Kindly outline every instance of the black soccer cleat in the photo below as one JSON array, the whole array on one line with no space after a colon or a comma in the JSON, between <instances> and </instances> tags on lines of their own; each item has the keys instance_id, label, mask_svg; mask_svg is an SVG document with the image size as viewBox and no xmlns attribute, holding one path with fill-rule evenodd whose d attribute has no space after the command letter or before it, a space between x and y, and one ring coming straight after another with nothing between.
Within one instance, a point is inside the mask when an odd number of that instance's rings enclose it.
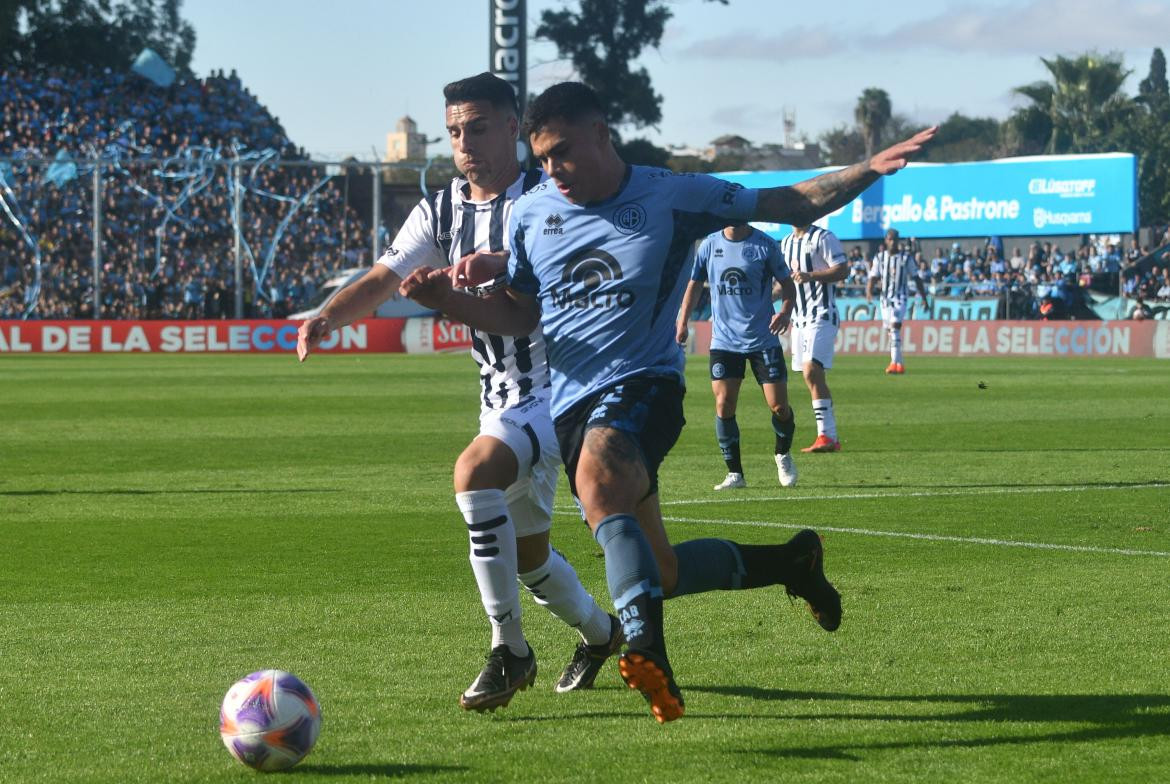
<instances>
[{"instance_id":1,"label":"black soccer cleat","mask_svg":"<svg viewBox=\"0 0 1170 784\"><path fill-rule=\"evenodd\" d=\"M804 529L796 534L787 544L793 554L791 566L793 576L786 585L787 595L802 599L807 602L814 617L825 631L834 631L840 626L842 615L841 599L839 593L825 576L823 568L823 547L819 535L811 529Z\"/></svg>"},{"instance_id":2,"label":"black soccer cleat","mask_svg":"<svg viewBox=\"0 0 1170 784\"><path fill-rule=\"evenodd\" d=\"M508 705L513 695L533 685L536 677L537 669L534 652L530 648L527 656L516 656L506 645L502 644L492 649L488 655L483 669L477 678L460 697L459 704L464 710L491 711Z\"/></svg>"},{"instance_id":3,"label":"black soccer cleat","mask_svg":"<svg viewBox=\"0 0 1170 784\"><path fill-rule=\"evenodd\" d=\"M604 664L610 657L619 652L625 640L621 625L617 618L610 615L611 634L609 641L595 645L590 645L581 640L577 646L570 661L566 666L555 686L555 691L559 693L592 688L597 675Z\"/></svg>"},{"instance_id":4,"label":"black soccer cleat","mask_svg":"<svg viewBox=\"0 0 1170 784\"><path fill-rule=\"evenodd\" d=\"M619 671L629 688L640 691L650 707L652 715L661 724L681 718L685 712L685 704L682 694L673 677L672 669L664 656L644 649L630 648L618 658Z\"/></svg>"}]
</instances>

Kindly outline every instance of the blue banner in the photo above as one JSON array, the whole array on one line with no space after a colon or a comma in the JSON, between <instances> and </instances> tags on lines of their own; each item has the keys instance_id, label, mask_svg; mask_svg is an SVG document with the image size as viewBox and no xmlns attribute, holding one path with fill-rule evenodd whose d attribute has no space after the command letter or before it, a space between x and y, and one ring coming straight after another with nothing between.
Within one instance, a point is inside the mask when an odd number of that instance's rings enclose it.
<instances>
[{"instance_id":1,"label":"blue banner","mask_svg":"<svg viewBox=\"0 0 1170 784\"><path fill-rule=\"evenodd\" d=\"M1128 153L1089 155L1041 156L952 164L910 164L905 170L880 179L852 202L817 222L845 241L881 238L889 227L908 237L1040 236L1091 233L1130 233L1136 230L1138 210L1136 157ZM838 168L832 167L813 170L720 173L714 176L755 188L789 185ZM755 224L777 239L788 234L791 227L777 224Z\"/></svg>"}]
</instances>

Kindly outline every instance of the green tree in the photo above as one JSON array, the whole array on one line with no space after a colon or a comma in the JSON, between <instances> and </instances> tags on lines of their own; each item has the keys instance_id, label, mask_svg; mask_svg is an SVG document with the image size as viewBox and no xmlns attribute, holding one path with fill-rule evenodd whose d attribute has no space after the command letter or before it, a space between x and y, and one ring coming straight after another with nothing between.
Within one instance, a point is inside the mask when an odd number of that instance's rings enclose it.
<instances>
[{"instance_id":1,"label":"green tree","mask_svg":"<svg viewBox=\"0 0 1170 784\"><path fill-rule=\"evenodd\" d=\"M633 68L633 63L646 47L658 48L666 23L674 13L664 0L580 0L577 10L544 10L534 36L553 42L561 57L571 62L578 78L597 92L611 125L641 128L657 125L661 120L661 95L654 91L649 73L644 67ZM656 147L651 151L647 140L631 140L630 153L639 155L644 160L669 160L669 153ZM620 128L613 128L620 148ZM706 0L726 4L728 0Z\"/></svg>"},{"instance_id":2,"label":"green tree","mask_svg":"<svg viewBox=\"0 0 1170 784\"><path fill-rule=\"evenodd\" d=\"M1016 112L1009 121L1012 125L1012 140L1019 152L1042 151L1049 154L1101 152L1110 151L1118 141L1117 133L1131 117L1134 103L1120 90L1129 74L1120 55L1087 53L1074 58L1059 56L1052 59L1040 58L1051 76L1051 80L1018 87L1013 91L1032 102Z\"/></svg>"},{"instance_id":3,"label":"green tree","mask_svg":"<svg viewBox=\"0 0 1170 784\"><path fill-rule=\"evenodd\" d=\"M571 62L580 80L595 90L607 110L607 119L614 124L631 124L638 128L656 125L661 119L661 95L654 91L646 68L633 68L632 63L646 47L658 48L667 22L674 13L663 0L580 0L578 10L543 10L535 36L553 42L561 56ZM729 0L712 0L726 4Z\"/></svg>"},{"instance_id":4,"label":"green tree","mask_svg":"<svg viewBox=\"0 0 1170 784\"><path fill-rule=\"evenodd\" d=\"M935 162L951 162L981 160L988 160L999 156L1001 151L1000 122L992 118L974 118L955 112L939 125L938 134L924 152L923 160Z\"/></svg>"},{"instance_id":5,"label":"green tree","mask_svg":"<svg viewBox=\"0 0 1170 784\"><path fill-rule=\"evenodd\" d=\"M849 165L861 161L865 157L866 145L862 133L856 126L850 127L843 124L822 133L816 140L823 153L826 165Z\"/></svg>"},{"instance_id":6,"label":"green tree","mask_svg":"<svg viewBox=\"0 0 1170 784\"><path fill-rule=\"evenodd\" d=\"M181 0L11 0L0 7L0 41L8 45L0 46L0 62L8 65L61 66L84 70L90 68L126 69L143 48L150 47L184 75L190 75L190 64L195 44L195 30L180 17Z\"/></svg>"},{"instance_id":7,"label":"green tree","mask_svg":"<svg viewBox=\"0 0 1170 784\"><path fill-rule=\"evenodd\" d=\"M1140 203L1140 220L1143 225L1170 223L1170 85L1167 80L1165 56L1160 48L1155 48L1152 55L1148 75L1140 84L1137 99L1137 118L1134 124L1134 142L1132 148L1138 152L1138 172Z\"/></svg>"},{"instance_id":8,"label":"green tree","mask_svg":"<svg viewBox=\"0 0 1170 784\"><path fill-rule=\"evenodd\" d=\"M870 87L864 90L858 100L854 114L856 122L861 132L865 147L865 158L871 157L878 148L879 143L891 118L892 110L889 95L884 89Z\"/></svg>"}]
</instances>

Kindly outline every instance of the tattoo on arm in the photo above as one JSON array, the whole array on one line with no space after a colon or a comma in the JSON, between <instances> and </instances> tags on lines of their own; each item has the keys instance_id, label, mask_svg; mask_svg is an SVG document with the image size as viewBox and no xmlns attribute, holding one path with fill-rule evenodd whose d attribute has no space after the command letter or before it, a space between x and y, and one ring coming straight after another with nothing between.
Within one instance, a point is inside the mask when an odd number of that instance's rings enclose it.
<instances>
[{"instance_id":1,"label":"tattoo on arm","mask_svg":"<svg viewBox=\"0 0 1170 784\"><path fill-rule=\"evenodd\" d=\"M807 225L851 201L882 175L870 169L867 161L789 186L764 189L760 190L756 210L751 219L801 226Z\"/></svg>"}]
</instances>

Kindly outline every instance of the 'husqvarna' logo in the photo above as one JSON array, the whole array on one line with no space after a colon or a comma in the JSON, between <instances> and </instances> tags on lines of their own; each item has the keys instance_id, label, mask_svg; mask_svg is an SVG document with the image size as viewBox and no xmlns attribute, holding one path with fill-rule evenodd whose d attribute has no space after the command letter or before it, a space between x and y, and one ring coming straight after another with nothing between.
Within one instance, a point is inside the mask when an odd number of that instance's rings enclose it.
<instances>
[{"instance_id":1,"label":"'husqvarna' logo","mask_svg":"<svg viewBox=\"0 0 1170 784\"><path fill-rule=\"evenodd\" d=\"M603 250L590 248L578 252L566 264L562 273L560 288L553 288L551 294L552 304L560 308L629 308L635 300L635 294L628 288L612 285L622 280L623 276L620 264L613 256Z\"/></svg>"},{"instance_id":2,"label":"'husqvarna' logo","mask_svg":"<svg viewBox=\"0 0 1170 784\"><path fill-rule=\"evenodd\" d=\"M752 296L753 290L743 270L736 267L729 267L720 276L717 290L720 295L745 296Z\"/></svg>"}]
</instances>

